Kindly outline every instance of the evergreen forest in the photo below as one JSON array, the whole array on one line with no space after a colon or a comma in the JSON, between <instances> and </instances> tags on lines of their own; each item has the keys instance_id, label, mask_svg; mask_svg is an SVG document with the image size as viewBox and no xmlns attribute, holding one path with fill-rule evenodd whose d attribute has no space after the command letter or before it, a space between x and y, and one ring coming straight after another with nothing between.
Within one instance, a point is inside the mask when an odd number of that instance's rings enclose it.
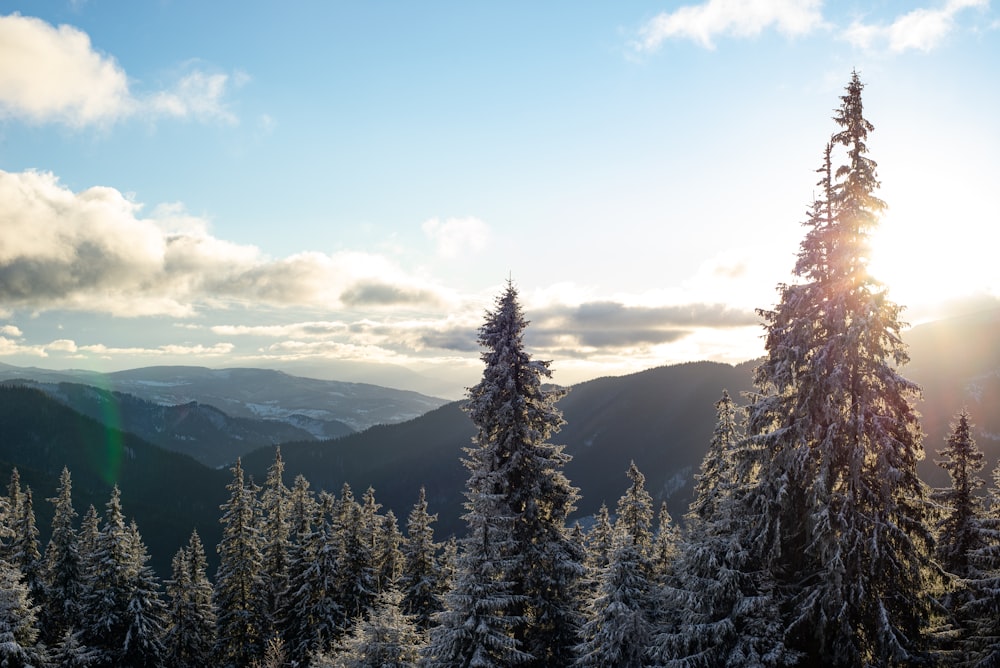
<instances>
[{"instance_id":1,"label":"evergreen forest","mask_svg":"<svg viewBox=\"0 0 1000 668\"><path fill-rule=\"evenodd\" d=\"M483 372L463 405L476 431L462 458L467 474L462 535L441 541L423 489L405 518L383 510L373 489L314 489L303 475L286 481L280 448L259 486L236 461L219 510L219 544L207 546L196 531L173 557L169 579L157 577L137 523L129 521L117 486L103 508L74 509L71 469L65 468L52 498L51 538L41 546L32 491L13 470L0 510L0 666L231 668L422 666L426 668L718 667L1000 666L1000 464L987 485L982 473L986 464L973 436L973 416L958 405L949 438L934 448L952 484L932 489L916 474L926 446L915 404L921 389L902 374L909 357L900 337L902 308L867 270L868 241L886 204L876 196L880 182L866 143L874 128L864 115L861 80L854 72L834 113L835 130L819 152L817 193L808 210L791 282L777 286L777 305L760 310L766 353L753 372L753 391L736 397L723 389L715 406L716 422L686 515L672 519L665 506L657 508L637 465L621 461L622 493L615 507L604 506L584 524L570 521L581 494L563 470L570 457L554 442L564 419L555 404L564 391L548 383L551 362L534 359L524 348L526 321L516 287L509 281L478 329ZM208 554L215 550L219 567L210 573Z\"/></svg>"}]
</instances>

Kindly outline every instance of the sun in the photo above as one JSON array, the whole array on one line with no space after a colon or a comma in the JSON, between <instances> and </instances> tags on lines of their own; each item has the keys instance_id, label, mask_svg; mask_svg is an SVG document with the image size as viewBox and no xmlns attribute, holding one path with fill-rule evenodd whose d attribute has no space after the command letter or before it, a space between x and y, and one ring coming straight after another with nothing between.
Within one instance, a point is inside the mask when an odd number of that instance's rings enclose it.
<instances>
[{"instance_id":1,"label":"sun","mask_svg":"<svg viewBox=\"0 0 1000 668\"><path fill-rule=\"evenodd\" d=\"M982 249L967 246L981 242L981 235L967 236L960 224L948 225L935 218L933 214L910 211L905 217L891 212L885 216L871 236L870 274L886 286L890 299L912 312L919 313L923 319L929 319L944 305L966 296L991 291L991 280L987 273L990 265L981 258Z\"/></svg>"}]
</instances>

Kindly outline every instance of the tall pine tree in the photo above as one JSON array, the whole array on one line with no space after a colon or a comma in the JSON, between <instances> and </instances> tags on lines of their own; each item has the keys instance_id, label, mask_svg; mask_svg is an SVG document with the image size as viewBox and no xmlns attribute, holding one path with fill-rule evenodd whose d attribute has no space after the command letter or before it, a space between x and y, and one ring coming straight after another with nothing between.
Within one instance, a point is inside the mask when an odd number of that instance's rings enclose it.
<instances>
[{"instance_id":1,"label":"tall pine tree","mask_svg":"<svg viewBox=\"0 0 1000 668\"><path fill-rule=\"evenodd\" d=\"M757 496L758 539L766 548L766 564L777 585L792 644L805 653L808 666L890 665L918 662L927 659L926 627L930 610L926 584L932 538L926 523L924 493L915 465L922 456L921 435L914 403L919 389L896 371L908 358L900 336L899 308L867 270L869 238L885 205L874 193L878 186L875 161L868 157L867 138L873 127L863 114L861 80L854 72L834 118L840 127L827 150L820 183L822 196L814 205L794 271L796 281L779 287L780 301L774 310L761 311L766 327L766 358L754 373L759 396L750 408L749 432L762 453ZM843 147L847 162L832 170L831 147Z\"/></svg>"},{"instance_id":2,"label":"tall pine tree","mask_svg":"<svg viewBox=\"0 0 1000 668\"><path fill-rule=\"evenodd\" d=\"M76 513L72 504L72 486L70 471L64 466L56 496L48 500L54 504L51 535L44 554L43 575L45 583L45 594L41 613L43 637L49 644L54 645L63 639L68 630L83 628L80 613L82 590L81 577L82 573L77 533L73 526Z\"/></svg>"},{"instance_id":3,"label":"tall pine tree","mask_svg":"<svg viewBox=\"0 0 1000 668\"><path fill-rule=\"evenodd\" d=\"M264 590L263 586L259 504L256 485L246 483L241 463L239 459L232 468L233 478L227 488L230 494L229 500L221 506L223 531L222 539L217 548L220 558L216 579L215 602L217 613L217 635L216 658L224 668L245 668L254 658L263 654L264 638Z\"/></svg>"},{"instance_id":4,"label":"tall pine tree","mask_svg":"<svg viewBox=\"0 0 1000 668\"><path fill-rule=\"evenodd\" d=\"M498 505L497 516L510 518L511 543L503 549L508 564L504 579L512 583L512 594L516 596L514 636L538 666L566 666L574 662L580 618L577 583L583 573L581 548L570 537L565 523L578 497L578 490L571 485L562 470L570 458L561 447L547 442L564 422L554 403L564 392L542 388L542 380L551 376L549 362L533 360L525 350L523 338L527 325L514 287L509 281L494 310L488 313L478 335L485 367L481 381L470 389L466 409L477 428L476 449L469 461L474 468L468 486Z\"/></svg>"}]
</instances>

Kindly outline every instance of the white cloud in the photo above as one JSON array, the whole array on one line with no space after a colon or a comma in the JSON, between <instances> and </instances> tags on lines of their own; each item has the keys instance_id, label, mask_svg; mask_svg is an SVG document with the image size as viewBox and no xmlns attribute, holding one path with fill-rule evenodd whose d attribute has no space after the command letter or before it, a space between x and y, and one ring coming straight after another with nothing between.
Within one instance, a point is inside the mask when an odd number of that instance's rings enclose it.
<instances>
[{"instance_id":1,"label":"white cloud","mask_svg":"<svg viewBox=\"0 0 1000 668\"><path fill-rule=\"evenodd\" d=\"M183 77L172 90L152 94L146 103L150 111L156 114L181 118L191 118L199 120L219 120L231 123L237 123L237 117L226 108L224 98L227 92L227 85L230 81L229 75L220 73L211 74L195 71Z\"/></svg>"},{"instance_id":2,"label":"white cloud","mask_svg":"<svg viewBox=\"0 0 1000 668\"><path fill-rule=\"evenodd\" d=\"M949 0L942 6L935 9L918 8L900 16L888 25L873 24L855 20L844 32L844 38L856 47L867 49L884 46L893 53L899 53L910 50L930 51L939 45L950 34L956 29L956 15L963 10L973 8L984 8L988 6L988 0Z\"/></svg>"},{"instance_id":3,"label":"white cloud","mask_svg":"<svg viewBox=\"0 0 1000 668\"><path fill-rule=\"evenodd\" d=\"M94 187L75 194L60 184L54 174L37 172L10 173L0 171L0 287L0 299L6 307L39 310L66 308L125 316L158 315L189 317L206 305L224 307L238 303L365 310L389 308L445 307L454 297L431 282L409 274L383 256L345 251L331 255L310 252L279 259L266 258L257 248L212 237L205 221L186 214L178 204L156 208L150 217L141 216L142 206L109 187Z\"/></svg>"},{"instance_id":4,"label":"white cloud","mask_svg":"<svg viewBox=\"0 0 1000 668\"><path fill-rule=\"evenodd\" d=\"M15 338L19 338L23 337L22 331L17 327L13 325L5 325L0 328L0 335Z\"/></svg>"},{"instance_id":5,"label":"white cloud","mask_svg":"<svg viewBox=\"0 0 1000 668\"><path fill-rule=\"evenodd\" d=\"M136 96L130 89L128 76L114 58L95 50L87 33L69 25L53 26L40 19L16 14L0 16L0 116L17 118L36 123L61 123L75 127L113 123L129 116L170 117L236 122L236 117L225 107L225 97L234 78L227 74L190 71L171 90ZM234 81L238 86L244 76L237 74Z\"/></svg>"},{"instance_id":6,"label":"white cloud","mask_svg":"<svg viewBox=\"0 0 1000 668\"><path fill-rule=\"evenodd\" d=\"M47 350L69 353L75 353L79 351L75 341L68 339L59 339L53 341L46 346Z\"/></svg>"},{"instance_id":7,"label":"white cloud","mask_svg":"<svg viewBox=\"0 0 1000 668\"><path fill-rule=\"evenodd\" d=\"M436 243L437 253L442 257L451 259L471 253L477 253L485 249L489 242L491 234L489 226L483 221L473 216L463 218L449 218L442 221L437 218L429 219L422 224L423 232Z\"/></svg>"},{"instance_id":8,"label":"white cloud","mask_svg":"<svg viewBox=\"0 0 1000 668\"><path fill-rule=\"evenodd\" d=\"M823 20L820 10L821 0L708 0L702 4L683 6L672 12L663 12L649 21L640 29L639 40L632 46L639 51L654 51L665 41L672 38L682 38L692 40L706 48L714 48L714 38L721 35L739 37L754 37L771 28L790 36L805 35L822 26Z\"/></svg>"}]
</instances>

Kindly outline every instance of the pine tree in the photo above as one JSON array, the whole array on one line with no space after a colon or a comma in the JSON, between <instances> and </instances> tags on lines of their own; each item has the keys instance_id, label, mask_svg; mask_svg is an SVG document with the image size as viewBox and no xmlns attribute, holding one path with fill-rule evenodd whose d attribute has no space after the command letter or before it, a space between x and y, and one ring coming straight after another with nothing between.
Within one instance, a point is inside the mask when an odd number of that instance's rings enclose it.
<instances>
[{"instance_id":1,"label":"pine tree","mask_svg":"<svg viewBox=\"0 0 1000 668\"><path fill-rule=\"evenodd\" d=\"M598 575L596 596L589 606L587 620L582 630L583 641L578 647L579 658L575 665L585 668L599 668L612 665L624 668L641 668L646 665L646 654L653 638L655 601L652 556L652 500L645 488L645 478L632 461L627 474L632 483L618 503L618 516L612 535L612 549L608 563Z\"/></svg>"},{"instance_id":2,"label":"pine tree","mask_svg":"<svg viewBox=\"0 0 1000 668\"><path fill-rule=\"evenodd\" d=\"M137 525L133 520L128 527L128 536L130 555L129 590L125 613L126 632L119 664L139 668L156 668L161 666L165 649L163 638L166 626L166 610L160 594L159 580L148 563L149 557L147 549L141 538Z\"/></svg>"},{"instance_id":3,"label":"pine tree","mask_svg":"<svg viewBox=\"0 0 1000 668\"><path fill-rule=\"evenodd\" d=\"M972 576L970 560L970 555L985 545L981 529L982 501L976 492L985 482L975 474L983 468L983 455L972 437L968 411L964 410L959 414L957 423L953 424L951 433L947 439L947 447L937 451L944 459L934 462L949 473L952 483L951 487L934 490L930 498L942 506L946 514L937 524L937 560L946 571L958 577L967 579Z\"/></svg>"},{"instance_id":4,"label":"pine tree","mask_svg":"<svg viewBox=\"0 0 1000 668\"><path fill-rule=\"evenodd\" d=\"M268 471L261 498L262 522L262 574L264 585L264 609L265 627L261 631L266 637L273 633L276 619L283 606L282 597L288 589L288 567L290 543L289 506L290 493L283 481L284 463L281 457L280 448L276 448L274 462Z\"/></svg>"},{"instance_id":5,"label":"pine tree","mask_svg":"<svg viewBox=\"0 0 1000 668\"><path fill-rule=\"evenodd\" d=\"M54 505L51 536L46 548L42 567L45 592L41 614L41 627L45 641L53 645L63 640L68 630L82 628L80 609L83 590L81 580L82 572L77 533L73 525L77 514L72 505L72 484L69 470L64 467L62 471L56 497L49 499Z\"/></svg>"},{"instance_id":6,"label":"pine tree","mask_svg":"<svg viewBox=\"0 0 1000 668\"><path fill-rule=\"evenodd\" d=\"M377 512L379 505L375 502L373 490L369 489L363 498L363 505L356 502L350 487L345 482L341 495L334 504L331 515L333 519L329 540L337 549L338 603L349 624L356 618L366 615L374 603L376 593L376 583L374 565L374 546Z\"/></svg>"},{"instance_id":7,"label":"pine tree","mask_svg":"<svg viewBox=\"0 0 1000 668\"><path fill-rule=\"evenodd\" d=\"M84 645L82 641L82 632L70 629L65 631L51 653L51 664L60 668L89 668L96 665L99 660L99 652Z\"/></svg>"},{"instance_id":8,"label":"pine tree","mask_svg":"<svg viewBox=\"0 0 1000 668\"><path fill-rule=\"evenodd\" d=\"M981 667L1000 666L1000 463L992 472L992 484L988 495L989 501L988 508L980 522L981 535L983 544L970 555L970 567L975 574L965 582L964 602L956 612L966 633L961 644L967 665Z\"/></svg>"},{"instance_id":9,"label":"pine tree","mask_svg":"<svg viewBox=\"0 0 1000 668\"><path fill-rule=\"evenodd\" d=\"M334 529L325 512L315 519L315 527L301 526L290 566L290 588L284 599L285 607L281 615L283 635L289 660L303 662L312 654L329 649L340 636L347 623L347 617L340 599L342 581L338 570L342 551L333 535ZM332 506L328 495L324 495L328 509Z\"/></svg>"},{"instance_id":10,"label":"pine tree","mask_svg":"<svg viewBox=\"0 0 1000 668\"><path fill-rule=\"evenodd\" d=\"M422 637L412 617L400 612L402 595L396 588L390 586L378 593L373 611L369 618L356 620L352 633L345 639L333 658L320 657L311 664L318 668L331 667L356 668L412 668L417 665L422 647Z\"/></svg>"},{"instance_id":11,"label":"pine tree","mask_svg":"<svg viewBox=\"0 0 1000 668\"><path fill-rule=\"evenodd\" d=\"M31 601L28 588L23 581L20 571L4 559L0 559L0 665L15 668L26 668L44 665L45 657L43 650L38 646L38 635L36 609Z\"/></svg>"},{"instance_id":12,"label":"pine tree","mask_svg":"<svg viewBox=\"0 0 1000 668\"><path fill-rule=\"evenodd\" d=\"M874 161L867 156L866 140L873 127L863 116L861 79L854 73L834 119L840 127L831 144L845 148L847 161L832 174L831 147L827 149L821 173L822 196L813 206L795 269L796 283L781 286L778 307L761 313L765 320L767 357L754 373L759 395L750 409L749 431L761 455L757 490L751 502L758 519L756 540L765 547L766 565L788 610L788 635L795 646L805 652L808 665L847 666L919 662L928 658L924 631L930 615L926 584L932 538L927 527L922 486L915 469L921 455L921 435L914 403L919 389L896 371L908 358L900 336L899 308L867 271L868 239L886 205L873 194L878 185Z\"/></svg>"},{"instance_id":13,"label":"pine tree","mask_svg":"<svg viewBox=\"0 0 1000 668\"><path fill-rule=\"evenodd\" d=\"M172 562L172 578L166 583L169 602L169 626L164 638L166 665L178 668L196 668L209 664L216 641L216 616L212 601L213 589L207 577L207 558L198 533L193 531L187 546L179 549Z\"/></svg>"},{"instance_id":14,"label":"pine tree","mask_svg":"<svg viewBox=\"0 0 1000 668\"><path fill-rule=\"evenodd\" d=\"M8 485L8 493L4 503L4 522L0 523L0 558L6 559L10 563L14 563L13 555L16 550L17 535L15 529L21 515L23 504L23 498L18 468L12 469Z\"/></svg>"},{"instance_id":15,"label":"pine tree","mask_svg":"<svg viewBox=\"0 0 1000 668\"><path fill-rule=\"evenodd\" d=\"M217 635L216 658L225 668L245 668L253 658L262 655L265 640L262 633L264 600L263 593L261 539L259 529L260 516L256 486L245 482L241 463L239 458L232 469L233 481L226 487L230 494L228 502L219 508L224 512L220 521L223 526L222 540L217 548L220 558L216 579L215 604L217 615Z\"/></svg>"},{"instance_id":16,"label":"pine tree","mask_svg":"<svg viewBox=\"0 0 1000 668\"><path fill-rule=\"evenodd\" d=\"M33 496L31 488L27 487L24 492L21 500L18 514L14 519L14 537L11 543L11 564L20 569L25 584L28 588L29 596L33 603L40 604L45 598L45 588L42 569L42 561L39 549L39 532L37 527L33 505Z\"/></svg>"},{"instance_id":17,"label":"pine tree","mask_svg":"<svg viewBox=\"0 0 1000 668\"><path fill-rule=\"evenodd\" d=\"M759 451L745 440L736 425L736 409L726 391L716 405L717 417L716 427L696 479L695 496L687 514L688 532L679 545L670 576L663 588L658 632L649 653L654 665L689 668L741 667L746 666L763 667L795 665L800 655L784 645L784 627L777 601L772 593L772 579L760 568L764 553L753 532L754 516L748 513Z\"/></svg>"},{"instance_id":18,"label":"pine tree","mask_svg":"<svg viewBox=\"0 0 1000 668\"><path fill-rule=\"evenodd\" d=\"M503 668L523 665L533 658L520 649L520 643L513 637L512 630L519 620L514 614L520 601L518 596L512 593L512 583L504 578L509 571L512 543L510 527L514 517L496 514L504 508L499 494L475 491L481 488L492 488L481 479L485 473L472 462L478 451L470 450L470 459L467 463L477 484L468 489L465 518L469 528L461 542L461 551L457 559L453 584L443 598L444 610L434 617L437 625L430 629L430 642L424 652L423 668Z\"/></svg>"},{"instance_id":19,"label":"pine tree","mask_svg":"<svg viewBox=\"0 0 1000 668\"><path fill-rule=\"evenodd\" d=\"M595 573L599 572L609 563L612 550L613 534L613 527L610 517L610 513L606 504L602 502L601 506L595 516L594 522L586 538L586 564L589 570Z\"/></svg>"},{"instance_id":20,"label":"pine tree","mask_svg":"<svg viewBox=\"0 0 1000 668\"><path fill-rule=\"evenodd\" d=\"M658 528L654 536L652 561L654 574L657 580L662 583L666 581L671 571L677 552L679 540L679 533L667 508L665 500L661 504L658 514Z\"/></svg>"},{"instance_id":21,"label":"pine tree","mask_svg":"<svg viewBox=\"0 0 1000 668\"><path fill-rule=\"evenodd\" d=\"M381 520L375 546L375 564L376 586L377 590L381 591L391 586L395 586L402 574L403 564L403 559L402 547L404 540L399 528L397 519L392 510L388 510Z\"/></svg>"},{"instance_id":22,"label":"pine tree","mask_svg":"<svg viewBox=\"0 0 1000 668\"><path fill-rule=\"evenodd\" d=\"M551 377L549 362L533 360L524 349L523 337L526 324L514 285L510 282L497 300L495 310L488 313L478 335L485 367L481 381L470 389L466 409L477 428L476 451L470 451L471 473L468 488L492 497L499 517L510 517L511 547L505 554L509 568L503 578L513 584L512 592L518 599L513 616L517 621L513 633L538 666L564 666L573 663L579 623L578 581L583 574L582 553L568 535L566 520L579 494L561 471L570 458L561 448L546 441L564 422L554 404L565 392L543 389L541 379Z\"/></svg>"},{"instance_id":23,"label":"pine tree","mask_svg":"<svg viewBox=\"0 0 1000 668\"><path fill-rule=\"evenodd\" d=\"M85 621L83 639L85 644L95 650L98 657L97 666L108 667L120 665L129 627L128 609L131 596L132 578L135 567L132 539L126 526L122 509L119 489L116 485L107 504L103 525L96 537L93 552L88 554L86 575L87 587L84 594L82 616ZM88 524L86 537L88 541L94 540Z\"/></svg>"},{"instance_id":24,"label":"pine tree","mask_svg":"<svg viewBox=\"0 0 1000 668\"><path fill-rule=\"evenodd\" d=\"M632 541L644 558L648 560L651 556L653 535L652 530L653 513L651 496L645 487L645 477L632 461L626 475L632 483L623 496L619 499L617 507L617 518L615 524L615 531L632 537Z\"/></svg>"},{"instance_id":25,"label":"pine tree","mask_svg":"<svg viewBox=\"0 0 1000 668\"><path fill-rule=\"evenodd\" d=\"M739 424L738 409L726 389L715 405L716 413L716 423L708 450L702 462L699 473L695 477L694 500L690 506L687 518L688 523L709 522L717 517L718 507L724 496L730 492L735 482L735 464L733 460L736 447L742 441L744 434Z\"/></svg>"},{"instance_id":26,"label":"pine tree","mask_svg":"<svg viewBox=\"0 0 1000 668\"><path fill-rule=\"evenodd\" d=\"M418 498L408 517L407 524L407 539L402 547L404 561L400 583L400 589L403 594L401 608L404 613L412 616L418 628L425 631L430 628L433 615L441 610L439 594L441 577L436 556L439 546L434 541L434 531L432 525L437 519L437 515L428 514L425 489L421 487Z\"/></svg>"}]
</instances>

